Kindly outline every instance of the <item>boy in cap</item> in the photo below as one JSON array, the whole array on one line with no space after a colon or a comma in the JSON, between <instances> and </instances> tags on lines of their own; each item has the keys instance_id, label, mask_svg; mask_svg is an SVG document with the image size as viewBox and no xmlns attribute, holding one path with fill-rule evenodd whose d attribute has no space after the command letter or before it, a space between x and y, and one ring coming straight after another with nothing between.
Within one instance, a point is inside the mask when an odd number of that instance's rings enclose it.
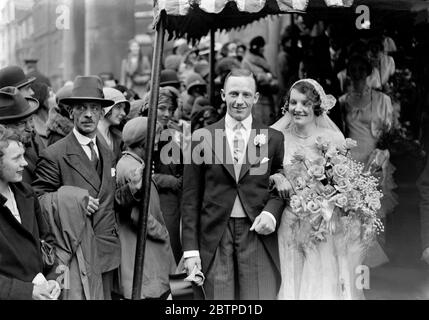
<instances>
[{"instance_id":1,"label":"boy in cap","mask_svg":"<svg viewBox=\"0 0 429 320\"><path fill-rule=\"evenodd\" d=\"M117 187L115 198L119 208L118 215L120 229L119 234L121 242L120 288L121 293L125 299L131 299L137 234L140 200L142 196L140 192L142 184L142 173L145 166L144 160L147 146L147 132L148 122L146 117L137 117L127 122L123 130L123 138L126 148L116 167L117 174L116 179ZM170 243L169 235L162 215L158 191L154 182L152 181L150 196L147 235L143 278L146 279L142 285L141 299L166 299L169 293L169 274L174 273L176 267Z\"/></svg>"}]
</instances>

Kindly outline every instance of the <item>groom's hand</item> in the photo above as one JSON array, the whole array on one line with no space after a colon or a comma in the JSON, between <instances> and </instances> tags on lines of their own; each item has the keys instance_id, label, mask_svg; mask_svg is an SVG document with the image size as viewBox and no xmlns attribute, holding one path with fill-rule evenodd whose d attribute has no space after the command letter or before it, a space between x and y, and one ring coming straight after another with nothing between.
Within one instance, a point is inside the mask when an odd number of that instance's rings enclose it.
<instances>
[{"instance_id":1,"label":"groom's hand","mask_svg":"<svg viewBox=\"0 0 429 320\"><path fill-rule=\"evenodd\" d=\"M201 267L201 261L200 257L196 256L197 257L193 257L185 258L184 262L184 266L187 273L189 276L191 273L196 265L199 270L203 269Z\"/></svg>"},{"instance_id":2,"label":"groom's hand","mask_svg":"<svg viewBox=\"0 0 429 320\"><path fill-rule=\"evenodd\" d=\"M266 214L265 213L261 213L261 214L257 216L255 220L250 229L250 231L254 231L262 235L266 235L270 234L275 231L275 224L273 220Z\"/></svg>"}]
</instances>

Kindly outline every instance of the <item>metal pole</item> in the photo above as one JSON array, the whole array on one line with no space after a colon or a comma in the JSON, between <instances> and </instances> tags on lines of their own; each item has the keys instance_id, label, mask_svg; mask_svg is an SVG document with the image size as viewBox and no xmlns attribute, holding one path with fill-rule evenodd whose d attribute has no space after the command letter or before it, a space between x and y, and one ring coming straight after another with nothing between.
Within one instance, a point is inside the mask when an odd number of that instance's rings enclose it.
<instances>
[{"instance_id":1,"label":"metal pole","mask_svg":"<svg viewBox=\"0 0 429 320\"><path fill-rule=\"evenodd\" d=\"M292 47L295 49L297 46L297 41L295 35L294 37L295 27L295 16L292 12L290 15L290 25L292 33L291 32L292 38Z\"/></svg>"},{"instance_id":2,"label":"metal pole","mask_svg":"<svg viewBox=\"0 0 429 320\"><path fill-rule=\"evenodd\" d=\"M150 195L152 172L152 159L154 144L157 115L157 108L159 92L160 75L165 31L165 17L164 12L162 12L158 23L154 48L151 83L148 119L147 146L145 161L145 167L143 177L142 192L143 196L139 206L140 211L139 215L137 239L134 272L132 294L132 299L137 300L141 298L141 289L143 277L145 251L147 227L147 223Z\"/></svg>"},{"instance_id":3,"label":"metal pole","mask_svg":"<svg viewBox=\"0 0 429 320\"><path fill-rule=\"evenodd\" d=\"M212 27L210 30L210 45L209 64L210 68L209 79L209 97L210 105L214 107L215 97L214 78L215 80L215 31Z\"/></svg>"}]
</instances>

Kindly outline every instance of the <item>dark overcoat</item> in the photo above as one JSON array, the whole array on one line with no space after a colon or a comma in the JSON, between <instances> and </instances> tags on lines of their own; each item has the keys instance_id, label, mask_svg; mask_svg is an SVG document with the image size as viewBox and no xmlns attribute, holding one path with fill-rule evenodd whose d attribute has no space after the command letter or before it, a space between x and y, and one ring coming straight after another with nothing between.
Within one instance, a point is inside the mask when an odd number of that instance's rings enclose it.
<instances>
[{"instance_id":1,"label":"dark overcoat","mask_svg":"<svg viewBox=\"0 0 429 320\"><path fill-rule=\"evenodd\" d=\"M21 219L21 223L18 222L9 209L5 205L7 199L0 194L0 300L11 299L15 300L18 299L31 300L32 296L33 286L32 281L38 273L44 273L44 267L42 259L40 240L44 240L54 246L54 236L50 231L48 225L41 212L40 206L37 198L30 186L24 183L11 183L10 186L15 198ZM49 275L44 274L48 280L56 278L55 273L55 268L51 269Z\"/></svg>"},{"instance_id":2,"label":"dark overcoat","mask_svg":"<svg viewBox=\"0 0 429 320\"><path fill-rule=\"evenodd\" d=\"M91 197L99 199L99 208L96 213L92 215L92 226L95 234L100 265L101 272L104 273L115 269L119 266L120 260L120 247L117 222L114 209L115 181L115 166L111 151L97 137L97 144L102 164L102 176L100 177L79 143L73 132L72 132L65 137L47 148L43 151L37 164L36 173L36 179L33 184L34 189L38 195L56 191L62 186L74 186L87 190Z\"/></svg>"}]
</instances>

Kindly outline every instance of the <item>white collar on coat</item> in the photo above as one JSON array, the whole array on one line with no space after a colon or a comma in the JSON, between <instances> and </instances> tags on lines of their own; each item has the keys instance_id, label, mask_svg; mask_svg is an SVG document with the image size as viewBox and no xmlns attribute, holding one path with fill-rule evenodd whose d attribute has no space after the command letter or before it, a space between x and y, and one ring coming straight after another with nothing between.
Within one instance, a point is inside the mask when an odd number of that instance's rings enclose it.
<instances>
[{"instance_id":1,"label":"white collar on coat","mask_svg":"<svg viewBox=\"0 0 429 320\"><path fill-rule=\"evenodd\" d=\"M73 132L75 136L79 143L80 144L83 146L86 146L92 141L96 147L97 144L96 143L96 137L95 135L93 139L88 138L88 137L83 135L76 130L76 128L73 128Z\"/></svg>"}]
</instances>

